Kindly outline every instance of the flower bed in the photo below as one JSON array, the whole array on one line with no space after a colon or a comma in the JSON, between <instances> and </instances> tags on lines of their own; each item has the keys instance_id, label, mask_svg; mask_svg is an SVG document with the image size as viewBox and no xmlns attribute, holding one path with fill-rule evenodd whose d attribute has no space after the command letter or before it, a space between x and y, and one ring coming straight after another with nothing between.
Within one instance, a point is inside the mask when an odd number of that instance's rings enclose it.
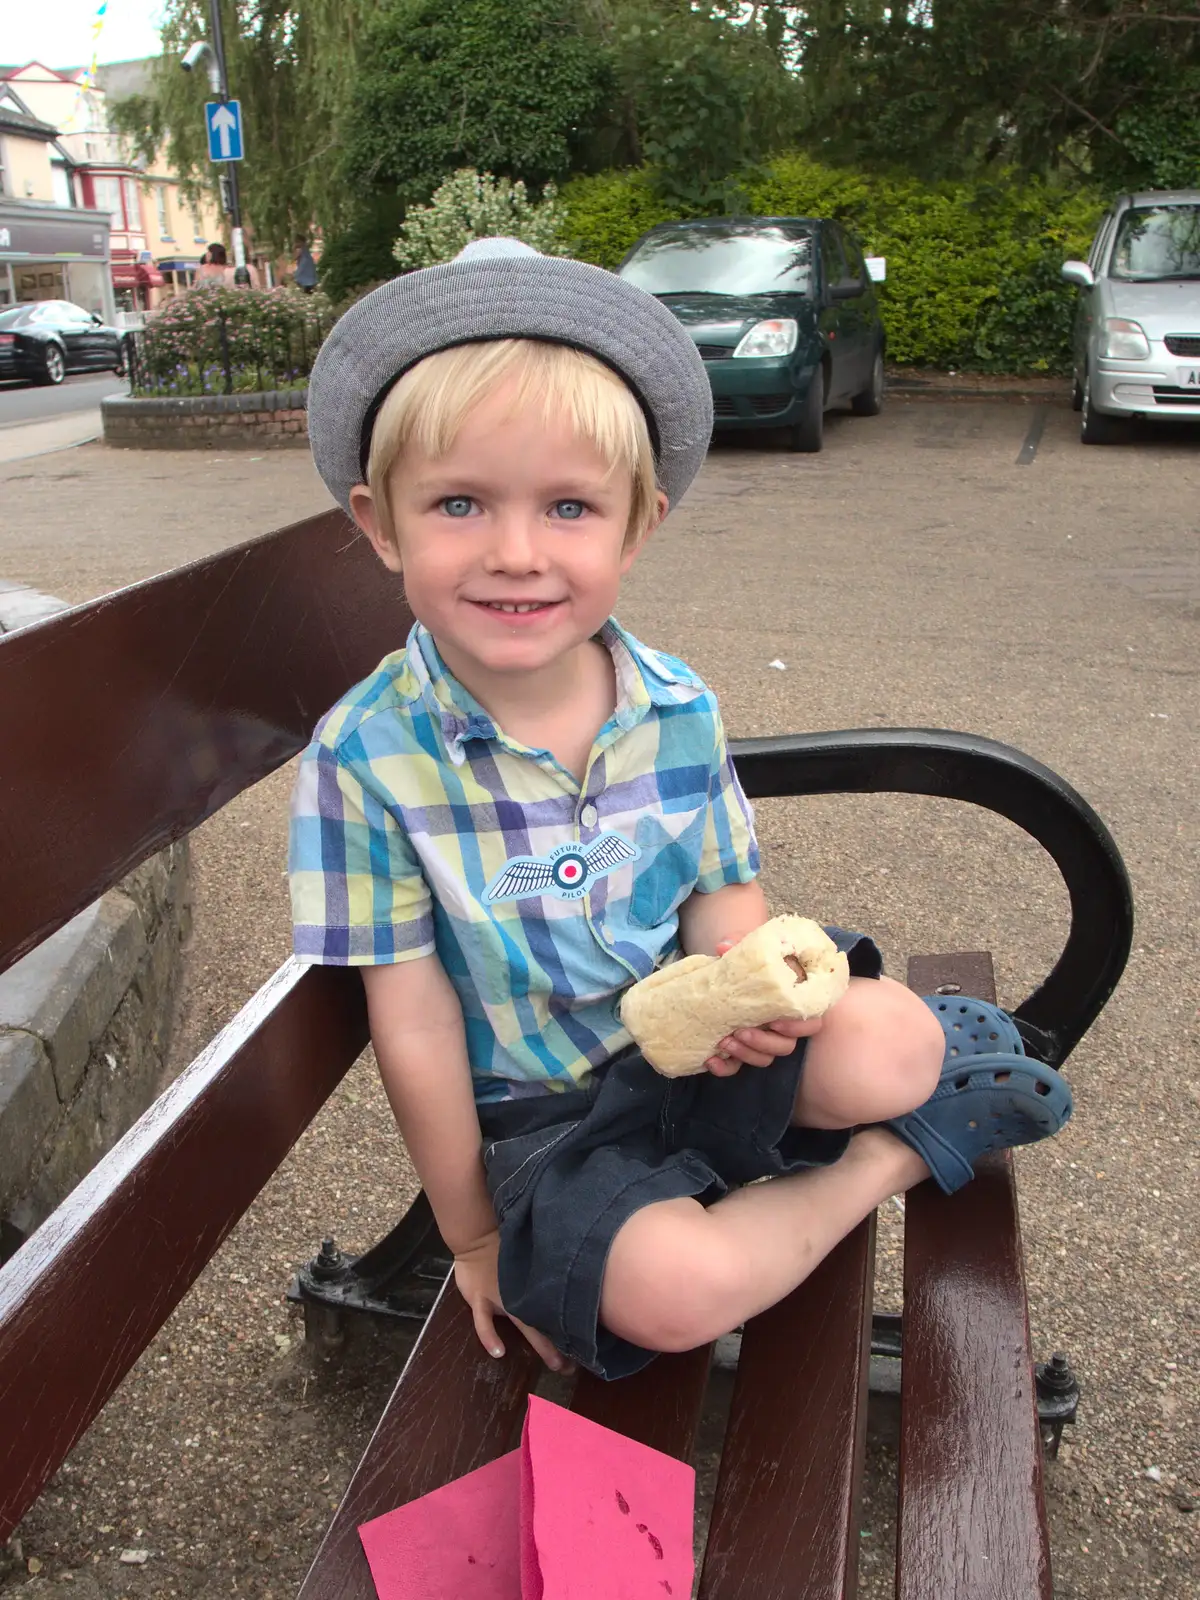
<instances>
[{"instance_id":1,"label":"flower bed","mask_svg":"<svg viewBox=\"0 0 1200 1600\"><path fill-rule=\"evenodd\" d=\"M131 336L131 394L137 398L166 399L189 396L258 394L269 391L302 387L334 318L332 307L324 296L283 288L265 291L205 286L170 301L144 329Z\"/></svg>"}]
</instances>

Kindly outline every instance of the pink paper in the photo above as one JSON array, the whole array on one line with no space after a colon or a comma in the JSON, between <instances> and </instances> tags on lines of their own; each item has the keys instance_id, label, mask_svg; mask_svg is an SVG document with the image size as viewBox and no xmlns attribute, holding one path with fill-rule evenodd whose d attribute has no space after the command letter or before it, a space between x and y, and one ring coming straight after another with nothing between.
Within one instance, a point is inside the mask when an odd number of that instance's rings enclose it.
<instances>
[{"instance_id":1,"label":"pink paper","mask_svg":"<svg viewBox=\"0 0 1200 1600\"><path fill-rule=\"evenodd\" d=\"M360 1526L359 1532L380 1600L522 1600L519 1553L521 1452L514 1451L433 1492Z\"/></svg>"},{"instance_id":2,"label":"pink paper","mask_svg":"<svg viewBox=\"0 0 1200 1600\"><path fill-rule=\"evenodd\" d=\"M380 1600L676 1600L689 1600L693 1575L694 1472L687 1465L531 1395L520 1449L358 1529Z\"/></svg>"},{"instance_id":3,"label":"pink paper","mask_svg":"<svg viewBox=\"0 0 1200 1600\"><path fill-rule=\"evenodd\" d=\"M521 1447L530 1467L522 1482L523 1558L528 1547L527 1529L531 1527L539 1572L539 1588L522 1588L523 1600L675 1600L690 1600L693 1574L694 1473L690 1466L531 1395ZM525 1497L532 1483L532 1505Z\"/></svg>"}]
</instances>

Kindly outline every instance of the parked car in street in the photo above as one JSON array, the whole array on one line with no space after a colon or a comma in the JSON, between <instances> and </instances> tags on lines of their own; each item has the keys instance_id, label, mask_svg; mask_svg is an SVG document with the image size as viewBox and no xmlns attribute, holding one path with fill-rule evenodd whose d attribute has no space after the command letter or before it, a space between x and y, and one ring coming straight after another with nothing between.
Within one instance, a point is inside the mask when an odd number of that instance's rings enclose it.
<instances>
[{"instance_id":1,"label":"parked car in street","mask_svg":"<svg viewBox=\"0 0 1200 1600\"><path fill-rule=\"evenodd\" d=\"M1073 332L1074 406L1082 412L1081 437L1085 444L1107 444L1122 437L1127 418L1177 419L1200 423L1200 189L1125 195L1114 203L1100 225L1086 262L1066 261L1061 275L1081 289Z\"/></svg>"},{"instance_id":2,"label":"parked car in street","mask_svg":"<svg viewBox=\"0 0 1200 1600\"><path fill-rule=\"evenodd\" d=\"M0 311L0 378L26 378L38 384L60 384L68 373L87 370L109 370L121 375L125 369L125 346L122 331L105 323L102 318L68 301L47 300L19 305Z\"/></svg>"},{"instance_id":3,"label":"parked car in street","mask_svg":"<svg viewBox=\"0 0 1200 1600\"><path fill-rule=\"evenodd\" d=\"M619 275L662 300L693 336L710 376L717 430L783 428L792 449L811 452L822 449L824 411L846 403L862 416L878 414L883 401L885 338L871 272L857 243L835 222L827 219L774 217L766 218L713 218L660 224L638 239L617 269Z\"/></svg>"}]
</instances>

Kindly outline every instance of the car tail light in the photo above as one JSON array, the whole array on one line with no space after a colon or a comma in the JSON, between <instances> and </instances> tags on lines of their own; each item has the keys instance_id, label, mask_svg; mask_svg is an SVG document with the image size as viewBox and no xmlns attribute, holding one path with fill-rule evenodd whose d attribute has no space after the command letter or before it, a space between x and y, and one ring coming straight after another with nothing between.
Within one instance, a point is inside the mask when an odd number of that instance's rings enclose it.
<instances>
[{"instance_id":1,"label":"car tail light","mask_svg":"<svg viewBox=\"0 0 1200 1600\"><path fill-rule=\"evenodd\" d=\"M10 333L0 333L0 347L13 345L15 341L15 336Z\"/></svg>"}]
</instances>

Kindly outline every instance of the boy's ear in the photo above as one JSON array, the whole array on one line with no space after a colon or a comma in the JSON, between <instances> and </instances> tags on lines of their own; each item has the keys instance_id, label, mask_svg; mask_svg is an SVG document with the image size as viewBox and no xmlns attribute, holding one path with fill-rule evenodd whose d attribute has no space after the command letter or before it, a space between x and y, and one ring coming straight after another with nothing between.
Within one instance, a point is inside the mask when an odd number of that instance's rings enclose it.
<instances>
[{"instance_id":1,"label":"boy's ear","mask_svg":"<svg viewBox=\"0 0 1200 1600\"><path fill-rule=\"evenodd\" d=\"M622 576L629 571L635 559L649 538L665 517L669 509L668 497L660 490L656 495L654 509L646 525L635 541L623 550L620 566Z\"/></svg>"},{"instance_id":2,"label":"boy's ear","mask_svg":"<svg viewBox=\"0 0 1200 1600\"><path fill-rule=\"evenodd\" d=\"M355 522L368 539L378 557L389 570L397 573L401 572L401 560L397 544L381 524L374 497L369 487L363 483L352 488L350 492L350 509Z\"/></svg>"}]
</instances>

